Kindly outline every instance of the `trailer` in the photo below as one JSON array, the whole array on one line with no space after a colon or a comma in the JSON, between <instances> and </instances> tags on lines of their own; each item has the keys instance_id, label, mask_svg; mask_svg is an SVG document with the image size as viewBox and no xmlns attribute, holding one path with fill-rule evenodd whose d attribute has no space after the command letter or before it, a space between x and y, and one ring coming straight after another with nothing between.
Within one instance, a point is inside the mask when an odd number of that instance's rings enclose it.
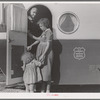
<instances>
[{"instance_id":1,"label":"trailer","mask_svg":"<svg viewBox=\"0 0 100 100\"><path fill-rule=\"evenodd\" d=\"M1 14L2 12L1 20L3 20L4 30L3 28L0 32L0 67L5 75L6 75L6 85L14 84L20 82L22 82L22 78L23 72L21 68L22 64L21 59L20 60L22 53L26 50L27 44L27 39L28 13L33 7L37 7L40 12L41 13L37 16L40 18L41 17L46 17L51 21L52 29L54 36L53 45L54 57L52 69L52 80L58 85L79 85L100 84L100 31L100 3L72 3L64 2L60 3L54 2L38 2L26 3L22 2L24 3L4 3L0 5L1 7ZM1 24L0 28L1 26L2 28L2 22Z\"/></svg>"}]
</instances>

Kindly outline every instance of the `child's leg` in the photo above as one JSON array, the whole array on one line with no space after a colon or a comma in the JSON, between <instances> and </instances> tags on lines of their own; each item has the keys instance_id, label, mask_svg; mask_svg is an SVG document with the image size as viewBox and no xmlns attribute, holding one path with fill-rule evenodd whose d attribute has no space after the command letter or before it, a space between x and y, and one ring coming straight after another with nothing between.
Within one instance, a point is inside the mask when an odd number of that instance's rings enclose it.
<instances>
[{"instance_id":1,"label":"child's leg","mask_svg":"<svg viewBox=\"0 0 100 100\"><path fill-rule=\"evenodd\" d=\"M51 82L47 82L46 92L50 92L51 84Z\"/></svg>"},{"instance_id":2,"label":"child's leg","mask_svg":"<svg viewBox=\"0 0 100 100\"><path fill-rule=\"evenodd\" d=\"M29 87L30 85L30 92L35 92L33 91L34 89L34 84L30 84Z\"/></svg>"},{"instance_id":3,"label":"child's leg","mask_svg":"<svg viewBox=\"0 0 100 100\"><path fill-rule=\"evenodd\" d=\"M25 84L26 92L29 92L29 85L27 84Z\"/></svg>"},{"instance_id":4,"label":"child's leg","mask_svg":"<svg viewBox=\"0 0 100 100\"><path fill-rule=\"evenodd\" d=\"M45 81L42 81L42 83L41 92L45 92L46 90L46 85L47 85Z\"/></svg>"},{"instance_id":5,"label":"child's leg","mask_svg":"<svg viewBox=\"0 0 100 100\"><path fill-rule=\"evenodd\" d=\"M34 84L33 91L36 92L36 84Z\"/></svg>"}]
</instances>

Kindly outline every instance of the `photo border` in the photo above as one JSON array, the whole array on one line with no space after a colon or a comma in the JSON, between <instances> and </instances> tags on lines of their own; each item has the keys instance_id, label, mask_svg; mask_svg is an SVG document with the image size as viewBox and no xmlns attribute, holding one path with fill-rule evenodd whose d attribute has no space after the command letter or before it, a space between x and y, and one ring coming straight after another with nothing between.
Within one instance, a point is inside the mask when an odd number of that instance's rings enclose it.
<instances>
[{"instance_id":1,"label":"photo border","mask_svg":"<svg viewBox=\"0 0 100 100\"><path fill-rule=\"evenodd\" d=\"M43 93L34 93L36 94L30 93L31 94L25 93L0 93L0 99L3 100L1 99L8 100L12 100L10 99L18 100L25 99L23 100L28 100L33 99L31 100L40 99L49 99L47 100L55 99L59 100L60 99L77 100L77 99L81 100L85 100L83 99L88 100L86 99L91 100L95 100L100 99L100 93L45 93L47 94ZM85 3L90 2L96 2L96 3L100 1L100 0L94 0L96 1L92 0L87 0L89 1L85 0L37 0L39 1L35 0L19 0L21 1L15 0L0 0L0 4L2 2L15 2L13 3L18 2L16 3L21 2L32 2L30 1L35 2L79 2L83 3L81 2L87 2Z\"/></svg>"}]
</instances>

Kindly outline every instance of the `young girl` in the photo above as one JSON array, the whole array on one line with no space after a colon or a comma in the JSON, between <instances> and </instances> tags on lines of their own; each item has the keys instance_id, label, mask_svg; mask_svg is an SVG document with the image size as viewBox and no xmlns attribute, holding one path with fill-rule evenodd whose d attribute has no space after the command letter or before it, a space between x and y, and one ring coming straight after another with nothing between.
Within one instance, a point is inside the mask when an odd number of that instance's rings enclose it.
<instances>
[{"instance_id":1,"label":"young girl","mask_svg":"<svg viewBox=\"0 0 100 100\"><path fill-rule=\"evenodd\" d=\"M37 45L35 44L39 43L37 49L36 55L36 59L40 61L42 63L42 67L41 65L40 68L42 76L42 87L41 92L50 92L51 76L51 70L53 58L52 46L53 34L50 28L50 23L48 19L46 18L42 18L38 21L37 25L38 24L40 28L43 32L40 37L37 37L33 36L30 32L29 34L32 38L36 40L32 45L28 46L28 48L26 49L31 50L32 46Z\"/></svg>"},{"instance_id":2,"label":"young girl","mask_svg":"<svg viewBox=\"0 0 100 100\"><path fill-rule=\"evenodd\" d=\"M41 79L40 75L41 77L40 71L38 67L41 66L41 63L35 59L35 57L32 53L28 52L27 52L23 54L21 58L22 62L23 60L23 64L22 68L24 72L23 76L23 80L26 88L26 92L34 92L35 86L35 84L36 82L41 80ZM38 76L37 74L38 71ZM39 74L39 79L38 77Z\"/></svg>"}]
</instances>

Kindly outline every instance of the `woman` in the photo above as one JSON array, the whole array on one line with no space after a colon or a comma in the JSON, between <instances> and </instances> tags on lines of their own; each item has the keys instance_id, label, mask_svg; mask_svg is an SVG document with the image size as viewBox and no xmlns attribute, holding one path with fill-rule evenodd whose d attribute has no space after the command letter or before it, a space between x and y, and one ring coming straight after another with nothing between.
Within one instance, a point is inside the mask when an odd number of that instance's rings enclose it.
<instances>
[{"instance_id":1,"label":"woman","mask_svg":"<svg viewBox=\"0 0 100 100\"><path fill-rule=\"evenodd\" d=\"M37 7L34 6L34 7L29 10L28 15L28 31L35 35L36 36L41 36L39 34L42 32L39 28L37 24L37 21L41 18L38 18L39 14L38 16L39 11ZM28 46L32 44L34 41L35 43L35 39L34 39L28 35L27 36L27 41L28 39L27 44ZM37 46L36 44L34 49L32 47L32 50L30 52L34 54L35 52L36 54L36 49L35 49ZM38 33L38 34L37 35L37 33Z\"/></svg>"}]
</instances>

